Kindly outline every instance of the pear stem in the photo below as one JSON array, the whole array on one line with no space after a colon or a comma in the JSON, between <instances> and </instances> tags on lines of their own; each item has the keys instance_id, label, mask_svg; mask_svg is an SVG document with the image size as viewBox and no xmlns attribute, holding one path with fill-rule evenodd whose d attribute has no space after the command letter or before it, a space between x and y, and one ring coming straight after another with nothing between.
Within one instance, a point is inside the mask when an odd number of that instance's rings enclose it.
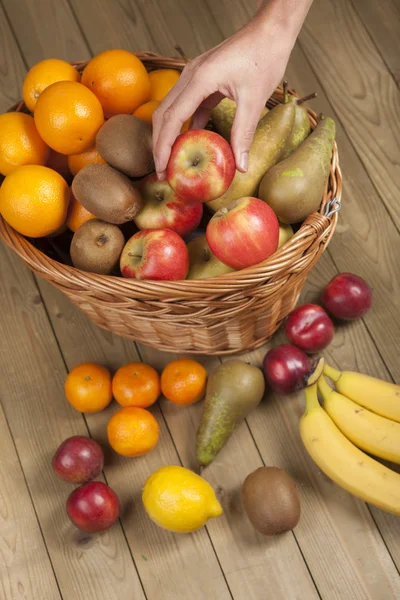
<instances>
[{"instance_id":1,"label":"pear stem","mask_svg":"<svg viewBox=\"0 0 400 600\"><path fill-rule=\"evenodd\" d=\"M317 93L315 92L309 94L305 96L304 96L298 100L297 101L298 106L306 101L313 99L317 97Z\"/></svg>"},{"instance_id":2,"label":"pear stem","mask_svg":"<svg viewBox=\"0 0 400 600\"><path fill-rule=\"evenodd\" d=\"M189 63L189 59L184 52L182 48L178 43L175 47L176 50L187 65L188 61Z\"/></svg>"},{"instance_id":3,"label":"pear stem","mask_svg":"<svg viewBox=\"0 0 400 600\"><path fill-rule=\"evenodd\" d=\"M320 407L320 406L317 393L317 384L313 384L313 385L306 388L305 387L306 407L306 413L308 413Z\"/></svg>"},{"instance_id":4,"label":"pear stem","mask_svg":"<svg viewBox=\"0 0 400 600\"><path fill-rule=\"evenodd\" d=\"M329 386L325 378L321 377L318 382L318 389L321 393L325 401L327 399L329 395L333 392L332 388Z\"/></svg>"},{"instance_id":5,"label":"pear stem","mask_svg":"<svg viewBox=\"0 0 400 600\"><path fill-rule=\"evenodd\" d=\"M284 80L282 84L283 88L283 102L285 105L288 101L288 81L286 80Z\"/></svg>"},{"instance_id":6,"label":"pear stem","mask_svg":"<svg viewBox=\"0 0 400 600\"><path fill-rule=\"evenodd\" d=\"M325 363L324 370L324 374L329 378L335 382L338 382L341 376L341 372L333 368L326 364Z\"/></svg>"}]
</instances>

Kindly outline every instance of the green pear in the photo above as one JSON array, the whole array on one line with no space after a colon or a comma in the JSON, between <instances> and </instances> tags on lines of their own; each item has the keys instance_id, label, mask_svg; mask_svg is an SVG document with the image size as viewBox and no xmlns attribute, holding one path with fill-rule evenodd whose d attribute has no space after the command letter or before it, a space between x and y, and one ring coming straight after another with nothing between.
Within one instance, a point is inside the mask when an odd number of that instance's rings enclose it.
<instances>
[{"instance_id":1,"label":"green pear","mask_svg":"<svg viewBox=\"0 0 400 600\"><path fill-rule=\"evenodd\" d=\"M192 239L187 245L189 256L189 271L186 279L200 279L213 277L232 272L235 270L218 260L215 255L211 252L205 235Z\"/></svg>"},{"instance_id":2,"label":"green pear","mask_svg":"<svg viewBox=\"0 0 400 600\"><path fill-rule=\"evenodd\" d=\"M283 223L279 223L279 233L278 248L279 248L287 242L294 234L293 230L291 226L291 225Z\"/></svg>"},{"instance_id":3,"label":"green pear","mask_svg":"<svg viewBox=\"0 0 400 600\"><path fill-rule=\"evenodd\" d=\"M228 98L224 98L211 112L211 119L217 132L229 142L233 123L236 113L236 103L232 100ZM268 108L264 107L260 115L260 119L267 114Z\"/></svg>"},{"instance_id":4,"label":"green pear","mask_svg":"<svg viewBox=\"0 0 400 600\"><path fill-rule=\"evenodd\" d=\"M284 148L279 160L283 160L286 158L307 138L311 131L311 126L308 114L307 108L301 104L301 99L300 101L294 96L288 96L288 102L293 102L295 106L295 116L292 129L288 137Z\"/></svg>"}]
</instances>

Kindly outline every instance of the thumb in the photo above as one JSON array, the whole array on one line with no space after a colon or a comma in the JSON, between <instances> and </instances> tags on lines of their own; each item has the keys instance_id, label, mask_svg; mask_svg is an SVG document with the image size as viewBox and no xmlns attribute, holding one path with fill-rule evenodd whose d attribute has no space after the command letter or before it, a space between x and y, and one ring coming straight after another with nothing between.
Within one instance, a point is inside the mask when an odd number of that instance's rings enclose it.
<instances>
[{"instance_id":1,"label":"thumb","mask_svg":"<svg viewBox=\"0 0 400 600\"><path fill-rule=\"evenodd\" d=\"M262 100L257 100L249 95L240 95L237 101L237 108L231 133L231 145L235 157L236 167L240 172L247 172L248 168L248 160L249 152L264 104Z\"/></svg>"}]
</instances>

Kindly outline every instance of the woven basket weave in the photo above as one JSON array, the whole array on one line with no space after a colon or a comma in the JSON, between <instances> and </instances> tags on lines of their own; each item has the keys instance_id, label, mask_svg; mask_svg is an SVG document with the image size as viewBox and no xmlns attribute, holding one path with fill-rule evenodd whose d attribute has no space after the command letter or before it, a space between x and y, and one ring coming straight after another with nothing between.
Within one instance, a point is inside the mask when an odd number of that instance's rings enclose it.
<instances>
[{"instance_id":1,"label":"woven basket weave","mask_svg":"<svg viewBox=\"0 0 400 600\"><path fill-rule=\"evenodd\" d=\"M97 275L81 271L52 259L15 231L0 218L0 236L7 245L23 259L30 269L62 291L97 325L116 334L162 350L179 353L217 355L238 353L259 347L273 335L282 321L295 306L307 276L328 244L337 223L337 213L333 205L340 207L342 182L336 143L333 152L328 188L322 199L319 212L310 215L291 239L267 260L253 267L221 276L200 280L161 282L129 280L117 277ZM137 54L148 69L163 68L183 69L185 62L180 58L166 58L147 52ZM279 86L268 103L269 108L283 101L283 91ZM310 122L314 129L316 123L316 114L309 109ZM27 110L22 101L10 110ZM80 71L86 63L75 64Z\"/></svg>"}]
</instances>

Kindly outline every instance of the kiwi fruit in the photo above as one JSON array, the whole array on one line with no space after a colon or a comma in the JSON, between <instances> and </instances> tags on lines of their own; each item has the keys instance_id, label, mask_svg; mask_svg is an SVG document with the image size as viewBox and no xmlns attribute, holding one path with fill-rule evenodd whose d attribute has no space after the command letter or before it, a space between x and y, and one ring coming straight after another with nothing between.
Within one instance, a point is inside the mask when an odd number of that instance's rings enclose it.
<instances>
[{"instance_id":1,"label":"kiwi fruit","mask_svg":"<svg viewBox=\"0 0 400 600\"><path fill-rule=\"evenodd\" d=\"M293 529L297 524L300 518L300 504L295 485L292 479L284 470L274 467L261 467L248 475L242 487L242 500L245 511L254 528L259 532L267 536L279 534Z\"/></svg>"},{"instance_id":2,"label":"kiwi fruit","mask_svg":"<svg viewBox=\"0 0 400 600\"><path fill-rule=\"evenodd\" d=\"M143 205L141 194L127 176L110 166L102 164L89 164L82 168L75 177L72 184L72 191L76 199L90 212L98 218L109 223L118 225L132 220L141 209Z\"/></svg>"},{"instance_id":3,"label":"kiwi fruit","mask_svg":"<svg viewBox=\"0 0 400 600\"><path fill-rule=\"evenodd\" d=\"M152 150L152 130L151 125L132 115L121 115L112 116L101 128L97 134L96 141L96 145L98 152L105 162L126 175L130 177L142 177L154 171L154 162Z\"/></svg>"},{"instance_id":4,"label":"kiwi fruit","mask_svg":"<svg viewBox=\"0 0 400 600\"><path fill-rule=\"evenodd\" d=\"M98 219L91 219L80 226L75 233L72 239L70 250L72 262L75 267L81 270L99 274L107 275L113 272L118 264L125 243L125 239L123 234L117 226Z\"/></svg>"}]
</instances>

